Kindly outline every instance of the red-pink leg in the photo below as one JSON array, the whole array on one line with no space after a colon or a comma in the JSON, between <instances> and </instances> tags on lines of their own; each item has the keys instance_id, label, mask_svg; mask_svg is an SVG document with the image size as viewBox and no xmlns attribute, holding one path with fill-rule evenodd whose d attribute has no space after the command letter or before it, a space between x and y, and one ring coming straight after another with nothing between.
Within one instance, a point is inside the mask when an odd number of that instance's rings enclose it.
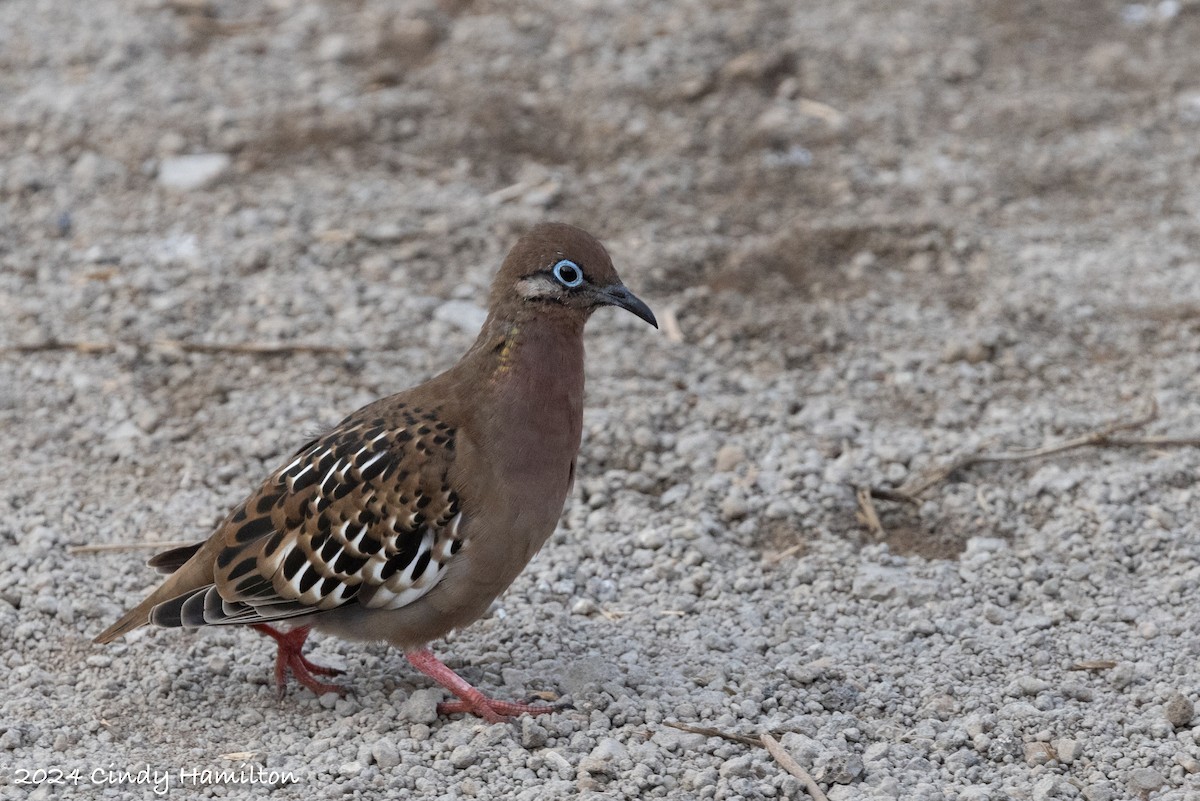
<instances>
[{"instance_id":1,"label":"red-pink leg","mask_svg":"<svg viewBox=\"0 0 1200 801\"><path fill-rule=\"evenodd\" d=\"M276 640L278 648L274 674L279 696L284 697L287 673L289 669L299 682L319 696L331 691L343 696L347 689L335 684L322 682L315 678L314 674L333 676L341 674L341 670L318 665L306 659L302 654L304 644L311 630L310 626L299 626L285 633L265 624L254 624L250 627Z\"/></svg>"},{"instance_id":2,"label":"red-pink leg","mask_svg":"<svg viewBox=\"0 0 1200 801\"><path fill-rule=\"evenodd\" d=\"M438 704L437 713L443 715L461 713L475 714L491 723L501 722L511 717L524 714L536 715L556 711L562 707L557 706L507 702L490 699L441 662L428 648L409 652L404 655L412 665L458 697L461 701Z\"/></svg>"}]
</instances>

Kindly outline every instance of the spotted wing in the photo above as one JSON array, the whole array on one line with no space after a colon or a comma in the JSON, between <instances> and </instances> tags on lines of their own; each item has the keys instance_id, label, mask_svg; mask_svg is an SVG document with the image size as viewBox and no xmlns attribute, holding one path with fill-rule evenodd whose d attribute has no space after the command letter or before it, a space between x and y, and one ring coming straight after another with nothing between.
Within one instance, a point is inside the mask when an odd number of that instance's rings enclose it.
<instances>
[{"instance_id":1,"label":"spotted wing","mask_svg":"<svg viewBox=\"0 0 1200 801\"><path fill-rule=\"evenodd\" d=\"M396 609L415 601L436 585L448 563L462 545L463 513L448 476L455 457L455 429L439 419L438 412L395 405L383 416L371 406L350 417L332 432L303 447L290 462L270 476L259 490L231 513L218 531L222 544L217 556L213 583L154 607L150 620L160 625L186 626L262 622L321 612L352 604L379 609Z\"/></svg>"}]
</instances>

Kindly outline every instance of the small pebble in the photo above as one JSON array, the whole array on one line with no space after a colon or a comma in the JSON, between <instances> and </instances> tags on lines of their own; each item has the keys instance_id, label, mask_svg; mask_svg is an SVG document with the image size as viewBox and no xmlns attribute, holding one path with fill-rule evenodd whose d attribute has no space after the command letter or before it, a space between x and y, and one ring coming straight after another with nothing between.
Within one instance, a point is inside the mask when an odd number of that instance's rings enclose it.
<instances>
[{"instance_id":1,"label":"small pebble","mask_svg":"<svg viewBox=\"0 0 1200 801\"><path fill-rule=\"evenodd\" d=\"M732 471L742 463L745 459L745 453L743 449L737 446L731 445L725 445L716 454L714 466L714 470L719 473Z\"/></svg>"},{"instance_id":2,"label":"small pebble","mask_svg":"<svg viewBox=\"0 0 1200 801\"><path fill-rule=\"evenodd\" d=\"M230 157L223 153L174 156L163 159L159 164L157 180L160 185L173 190L190 191L204 188L214 183L227 172L232 162Z\"/></svg>"},{"instance_id":3,"label":"small pebble","mask_svg":"<svg viewBox=\"0 0 1200 801\"><path fill-rule=\"evenodd\" d=\"M403 702L398 711L398 715L400 719L411 723L426 724L436 721L438 717L436 707L444 695L443 691L431 689L417 689Z\"/></svg>"},{"instance_id":4,"label":"small pebble","mask_svg":"<svg viewBox=\"0 0 1200 801\"><path fill-rule=\"evenodd\" d=\"M46 595L39 595L34 602L34 608L39 612L45 615L52 616L58 614L59 602L55 597Z\"/></svg>"},{"instance_id":5,"label":"small pebble","mask_svg":"<svg viewBox=\"0 0 1200 801\"><path fill-rule=\"evenodd\" d=\"M1165 706L1165 715L1169 723L1178 729L1188 726L1195 716L1195 709L1194 704L1188 697L1176 692L1169 697Z\"/></svg>"},{"instance_id":6,"label":"small pebble","mask_svg":"<svg viewBox=\"0 0 1200 801\"><path fill-rule=\"evenodd\" d=\"M617 770L617 763L627 757L627 751L624 745L614 738L603 738L589 754L579 762L579 771L594 775L601 774L606 775L615 774Z\"/></svg>"},{"instance_id":7,"label":"small pebble","mask_svg":"<svg viewBox=\"0 0 1200 801\"><path fill-rule=\"evenodd\" d=\"M749 511L749 507L746 500L739 492L731 494L721 503L721 514L724 519L730 521L737 521L745 518Z\"/></svg>"},{"instance_id":8,"label":"small pebble","mask_svg":"<svg viewBox=\"0 0 1200 801\"><path fill-rule=\"evenodd\" d=\"M548 740L549 733L547 729L539 723L531 716L526 716L521 719L521 729L520 740L522 747L532 750L545 746Z\"/></svg>"},{"instance_id":9,"label":"small pebble","mask_svg":"<svg viewBox=\"0 0 1200 801\"><path fill-rule=\"evenodd\" d=\"M1083 751L1082 745L1077 740L1068 738L1061 738L1050 741L1051 746L1054 750L1056 756L1059 761L1066 765L1072 764L1082 755Z\"/></svg>"},{"instance_id":10,"label":"small pebble","mask_svg":"<svg viewBox=\"0 0 1200 801\"><path fill-rule=\"evenodd\" d=\"M597 605L591 599L583 598L578 598L572 604L571 609L571 613L575 615L589 616L597 613L598 609Z\"/></svg>"},{"instance_id":11,"label":"small pebble","mask_svg":"<svg viewBox=\"0 0 1200 801\"><path fill-rule=\"evenodd\" d=\"M1044 776L1035 783L1031 796L1032 801L1053 801L1057 799L1074 797L1074 787L1064 782L1057 776Z\"/></svg>"},{"instance_id":12,"label":"small pebble","mask_svg":"<svg viewBox=\"0 0 1200 801\"><path fill-rule=\"evenodd\" d=\"M455 748L450 755L450 763L457 769L464 769L474 764L479 758L479 753L475 747L468 745L463 745Z\"/></svg>"},{"instance_id":13,"label":"small pebble","mask_svg":"<svg viewBox=\"0 0 1200 801\"><path fill-rule=\"evenodd\" d=\"M1085 786L1082 791L1083 796L1086 801L1114 801L1119 797L1116 789L1107 783L1094 783Z\"/></svg>"},{"instance_id":14,"label":"small pebble","mask_svg":"<svg viewBox=\"0 0 1200 801\"><path fill-rule=\"evenodd\" d=\"M385 770L393 768L401 763L400 753L395 744L389 740L382 739L375 742L371 748L371 755L374 761L380 768Z\"/></svg>"},{"instance_id":15,"label":"small pebble","mask_svg":"<svg viewBox=\"0 0 1200 801\"><path fill-rule=\"evenodd\" d=\"M1054 750L1048 744L1039 742L1024 744L1023 749L1025 762L1032 766L1043 765L1054 759L1056 755Z\"/></svg>"},{"instance_id":16,"label":"small pebble","mask_svg":"<svg viewBox=\"0 0 1200 801\"><path fill-rule=\"evenodd\" d=\"M1131 772L1128 783L1129 789L1135 793L1147 793L1158 789L1166 783L1166 778L1159 770L1152 768L1138 768Z\"/></svg>"}]
</instances>

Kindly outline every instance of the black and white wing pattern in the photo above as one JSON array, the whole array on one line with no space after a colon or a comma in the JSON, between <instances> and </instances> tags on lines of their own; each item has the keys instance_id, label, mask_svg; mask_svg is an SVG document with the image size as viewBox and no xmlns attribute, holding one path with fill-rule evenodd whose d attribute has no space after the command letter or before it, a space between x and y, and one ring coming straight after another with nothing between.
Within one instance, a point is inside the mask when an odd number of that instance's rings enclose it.
<instances>
[{"instance_id":1,"label":"black and white wing pattern","mask_svg":"<svg viewBox=\"0 0 1200 801\"><path fill-rule=\"evenodd\" d=\"M229 515L214 534L221 544L216 556L213 583L156 605L150 615L151 623L167 626L256 623L312 614L354 604L373 609L397 609L417 600L437 584L447 565L463 545L463 513L449 477L455 457L455 429L440 419L437 409L413 408L394 400L362 408L329 433L309 443Z\"/></svg>"}]
</instances>

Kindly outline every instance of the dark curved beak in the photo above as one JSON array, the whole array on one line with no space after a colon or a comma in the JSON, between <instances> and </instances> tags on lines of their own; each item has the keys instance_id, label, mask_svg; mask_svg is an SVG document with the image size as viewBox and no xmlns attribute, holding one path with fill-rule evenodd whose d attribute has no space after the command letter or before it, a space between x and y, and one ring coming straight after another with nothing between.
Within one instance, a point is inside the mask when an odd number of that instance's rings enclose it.
<instances>
[{"instance_id":1,"label":"dark curved beak","mask_svg":"<svg viewBox=\"0 0 1200 801\"><path fill-rule=\"evenodd\" d=\"M658 329L658 324L655 316L651 309L640 299L631 292L622 284L615 284L604 288L598 288L596 294L599 301L604 304L616 306L625 309L646 322Z\"/></svg>"}]
</instances>

